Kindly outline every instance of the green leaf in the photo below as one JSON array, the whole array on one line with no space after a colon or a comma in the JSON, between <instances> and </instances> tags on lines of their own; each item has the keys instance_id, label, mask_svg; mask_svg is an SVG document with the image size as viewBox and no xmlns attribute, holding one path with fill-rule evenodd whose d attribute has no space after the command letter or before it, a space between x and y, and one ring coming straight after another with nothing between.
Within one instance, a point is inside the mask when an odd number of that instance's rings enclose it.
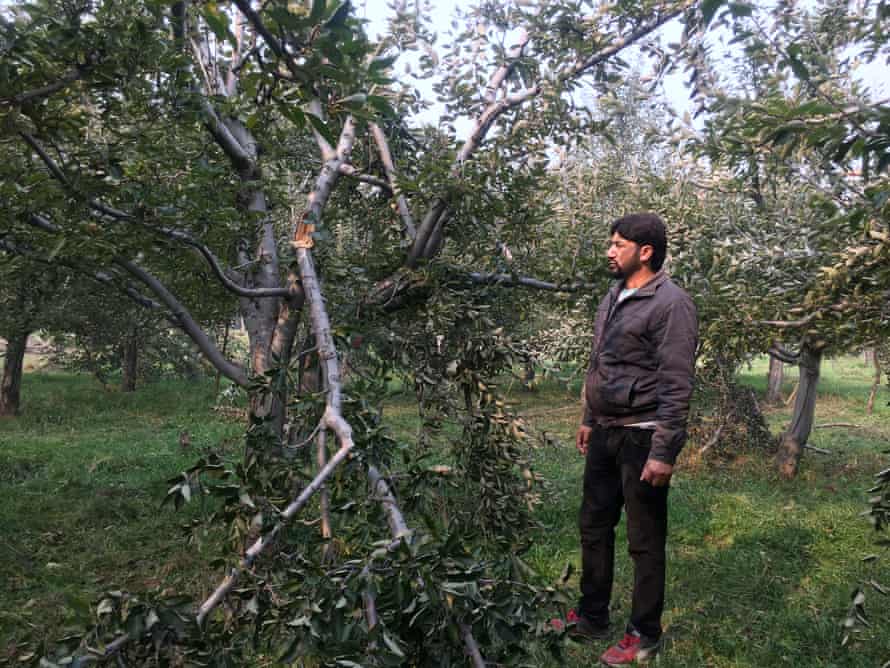
<instances>
[{"instance_id":1,"label":"green leaf","mask_svg":"<svg viewBox=\"0 0 890 668\"><path fill-rule=\"evenodd\" d=\"M401 658L405 658L405 654L396 641L388 632L384 631L383 634L383 638L384 642L390 650L395 654Z\"/></svg>"},{"instance_id":2,"label":"green leaf","mask_svg":"<svg viewBox=\"0 0 890 668\"><path fill-rule=\"evenodd\" d=\"M382 57L373 59L369 66L369 73L375 73L389 69L394 63L397 60L398 56L390 56L388 57Z\"/></svg>"},{"instance_id":3,"label":"green leaf","mask_svg":"<svg viewBox=\"0 0 890 668\"><path fill-rule=\"evenodd\" d=\"M368 97L365 93L355 93L340 99L339 102L346 105L363 105L367 101Z\"/></svg>"},{"instance_id":4,"label":"green leaf","mask_svg":"<svg viewBox=\"0 0 890 668\"><path fill-rule=\"evenodd\" d=\"M304 113L305 116L316 131L329 143L333 146L338 142L327 125L317 116L311 113Z\"/></svg>"},{"instance_id":5,"label":"green leaf","mask_svg":"<svg viewBox=\"0 0 890 668\"><path fill-rule=\"evenodd\" d=\"M306 122L306 116L301 109L287 102L279 102L277 106L281 114L295 125L299 130L305 128Z\"/></svg>"},{"instance_id":6,"label":"green leaf","mask_svg":"<svg viewBox=\"0 0 890 668\"><path fill-rule=\"evenodd\" d=\"M233 48L237 48L237 41L230 28L229 19L228 15L224 12L220 11L215 2L203 6L202 14L205 20L218 39L227 41L231 44Z\"/></svg>"},{"instance_id":7,"label":"green leaf","mask_svg":"<svg viewBox=\"0 0 890 668\"><path fill-rule=\"evenodd\" d=\"M724 4L725 0L704 0L701 4L700 9L701 9L703 25L707 26L712 20L720 6Z\"/></svg>"},{"instance_id":8,"label":"green leaf","mask_svg":"<svg viewBox=\"0 0 890 668\"><path fill-rule=\"evenodd\" d=\"M344 27L351 10L351 4L348 0L339 4L332 4L330 9L326 13L330 13L330 17L326 23L326 27L331 28Z\"/></svg>"},{"instance_id":9,"label":"green leaf","mask_svg":"<svg viewBox=\"0 0 890 668\"><path fill-rule=\"evenodd\" d=\"M318 23L325 14L326 4L326 0L313 0L311 11L309 16L309 20L312 25Z\"/></svg>"},{"instance_id":10,"label":"green leaf","mask_svg":"<svg viewBox=\"0 0 890 668\"><path fill-rule=\"evenodd\" d=\"M789 54L787 61L796 77L802 81L807 81L810 77L809 71L802 61Z\"/></svg>"},{"instance_id":11,"label":"green leaf","mask_svg":"<svg viewBox=\"0 0 890 668\"><path fill-rule=\"evenodd\" d=\"M348 73L339 68L328 65L323 65L317 68L317 73L323 76L326 76L336 81L343 83L350 83L350 77Z\"/></svg>"},{"instance_id":12,"label":"green leaf","mask_svg":"<svg viewBox=\"0 0 890 668\"><path fill-rule=\"evenodd\" d=\"M269 10L269 16L273 18L278 25L286 29L298 31L306 28L311 23L304 17L302 18L292 13L283 7L277 7Z\"/></svg>"},{"instance_id":13,"label":"green leaf","mask_svg":"<svg viewBox=\"0 0 890 668\"><path fill-rule=\"evenodd\" d=\"M750 4L741 2L733 2L729 4L729 10L735 18L751 16L753 12L753 8Z\"/></svg>"}]
</instances>

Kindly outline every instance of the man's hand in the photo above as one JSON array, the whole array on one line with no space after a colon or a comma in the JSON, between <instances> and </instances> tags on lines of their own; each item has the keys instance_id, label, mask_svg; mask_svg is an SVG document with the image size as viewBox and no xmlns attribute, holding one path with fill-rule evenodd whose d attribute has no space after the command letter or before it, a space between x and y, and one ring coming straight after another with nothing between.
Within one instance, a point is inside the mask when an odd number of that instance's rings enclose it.
<instances>
[{"instance_id":1,"label":"man's hand","mask_svg":"<svg viewBox=\"0 0 890 668\"><path fill-rule=\"evenodd\" d=\"M673 469L673 465L652 459L648 459L642 472L640 480L648 482L654 487L659 487L667 485L671 478Z\"/></svg>"},{"instance_id":2,"label":"man's hand","mask_svg":"<svg viewBox=\"0 0 890 668\"><path fill-rule=\"evenodd\" d=\"M588 449L589 440L592 433L592 428L584 425L581 425L578 429L576 436L576 448L581 454L586 456Z\"/></svg>"}]
</instances>

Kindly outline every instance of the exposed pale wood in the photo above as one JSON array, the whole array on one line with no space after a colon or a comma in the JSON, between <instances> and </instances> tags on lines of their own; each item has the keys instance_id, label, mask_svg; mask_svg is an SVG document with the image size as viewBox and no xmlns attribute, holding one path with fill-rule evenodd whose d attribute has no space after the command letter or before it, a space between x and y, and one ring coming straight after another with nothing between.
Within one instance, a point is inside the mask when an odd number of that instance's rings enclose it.
<instances>
[{"instance_id":1,"label":"exposed pale wood","mask_svg":"<svg viewBox=\"0 0 890 668\"><path fill-rule=\"evenodd\" d=\"M323 485L319 492L320 527L322 536L326 541L323 553L325 560L328 560L332 554L332 547L330 542L333 536L330 514L330 497L327 485ZM323 429L317 434L316 441L316 456L318 468L322 470L327 463L328 455L326 437L327 439L327 431Z\"/></svg>"},{"instance_id":2,"label":"exposed pale wood","mask_svg":"<svg viewBox=\"0 0 890 668\"><path fill-rule=\"evenodd\" d=\"M270 530L254 542L247 550L237 566L232 569L214 591L201 605L196 616L197 623L201 624L212 611L222 602L238 581L242 573L251 567L256 558L274 542L280 532L306 504L324 484L325 482L348 456L354 446L348 426L339 425L337 430L342 435L340 448L332 457L325 466L301 492L280 514L278 523ZM326 412L324 420L329 425L336 421Z\"/></svg>"},{"instance_id":3,"label":"exposed pale wood","mask_svg":"<svg viewBox=\"0 0 890 668\"><path fill-rule=\"evenodd\" d=\"M707 443L699 450L699 455L703 454L718 443L721 435L726 425L726 422L721 423Z\"/></svg>"}]
</instances>

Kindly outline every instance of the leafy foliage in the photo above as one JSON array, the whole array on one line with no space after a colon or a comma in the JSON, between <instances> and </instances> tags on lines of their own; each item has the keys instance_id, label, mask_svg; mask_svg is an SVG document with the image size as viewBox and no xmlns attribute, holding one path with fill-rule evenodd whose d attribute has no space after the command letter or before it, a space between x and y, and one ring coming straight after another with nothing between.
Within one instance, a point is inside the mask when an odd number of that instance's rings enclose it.
<instances>
[{"instance_id":1,"label":"leafy foliage","mask_svg":"<svg viewBox=\"0 0 890 668\"><path fill-rule=\"evenodd\" d=\"M498 382L537 353L581 361L580 335L592 306L504 291L527 273L602 289L595 249L611 218L632 209L654 209L672 222L671 272L693 293L704 323L701 366L715 377L723 409L738 408L738 435L759 440L763 429L750 400L725 381L743 359L772 342L779 327L800 331L803 344L836 350L877 340L887 328L886 104L859 104L858 90L837 85L848 70L837 54L852 43L874 58L886 50L883 10L855 17L833 5L798 12L725 2L484 3L460 17L444 44L419 7L396 7L389 35L372 44L348 2L205 2L71 3L45 0L15 9L2 24L3 139L4 251L70 269L168 315L219 370L251 393L245 458L218 483L204 484L204 477L229 471L210 458L171 482L170 501L213 498L237 551L256 538L275 536L276 554L244 562L247 572L225 608L213 612L205 629L164 617L152 598L110 597L94 640L108 640L121 625L133 625L134 653L158 642L173 663L187 650L236 664L250 652L331 662L457 662L470 635L484 642L489 660L515 661L530 634L548 644L554 635L539 622L556 596L522 573L521 559L535 533L528 509L538 499L526 428L498 395ZM671 160L671 147L654 140L663 133L661 111L647 102L623 55L631 44L653 60L657 78L683 61L701 112L710 111L695 163ZM292 522L278 533L283 507L320 469L327 421L328 410L353 426L355 452L330 480L313 511L336 532ZM730 26L745 55L757 96L725 91L709 63L703 32L715 23ZM413 391L423 426L409 444L389 437L379 403L392 381ZM396 542L381 529L387 514L366 491L366 477L379 467L416 528ZM394 70L411 50L444 110L437 128L415 126L410 117L430 102ZM246 366L225 358L205 325L230 317L236 302L250 339ZM342 416L334 350L327 347L327 313L332 314L339 348L352 347ZM685 23L680 43L664 48L648 37L673 16ZM456 138L459 117L475 119L467 138ZM561 170L551 168L554 146L565 147ZM306 268L317 257L324 291ZM555 312L556 326L536 335ZM300 320L313 308L311 328ZM334 189L340 175L355 179Z\"/></svg>"}]
</instances>

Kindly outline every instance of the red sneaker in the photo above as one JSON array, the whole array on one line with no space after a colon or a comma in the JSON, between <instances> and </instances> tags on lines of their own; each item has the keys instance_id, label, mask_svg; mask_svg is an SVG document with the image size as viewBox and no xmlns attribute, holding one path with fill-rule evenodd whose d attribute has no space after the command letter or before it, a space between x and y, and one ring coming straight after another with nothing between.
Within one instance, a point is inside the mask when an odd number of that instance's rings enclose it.
<instances>
[{"instance_id":1,"label":"red sneaker","mask_svg":"<svg viewBox=\"0 0 890 668\"><path fill-rule=\"evenodd\" d=\"M565 620L557 618L552 619L550 623L552 628L557 631L561 631L568 626L568 635L574 639L589 641L602 640L608 638L609 632L609 628L608 624L602 625L598 625L592 622L583 615L578 614L577 610L573 609L568 612Z\"/></svg>"},{"instance_id":2,"label":"red sneaker","mask_svg":"<svg viewBox=\"0 0 890 668\"><path fill-rule=\"evenodd\" d=\"M568 612L566 619L556 618L551 619L550 624L557 631L562 631L566 625L576 623L579 617L575 609L573 609Z\"/></svg>"},{"instance_id":3,"label":"red sneaker","mask_svg":"<svg viewBox=\"0 0 890 668\"><path fill-rule=\"evenodd\" d=\"M636 662L645 662L652 658L658 651L659 645L657 641L651 641L641 637L638 632L626 633L623 639L616 645L609 648L600 658L601 662L608 666L622 666L632 664Z\"/></svg>"}]
</instances>

